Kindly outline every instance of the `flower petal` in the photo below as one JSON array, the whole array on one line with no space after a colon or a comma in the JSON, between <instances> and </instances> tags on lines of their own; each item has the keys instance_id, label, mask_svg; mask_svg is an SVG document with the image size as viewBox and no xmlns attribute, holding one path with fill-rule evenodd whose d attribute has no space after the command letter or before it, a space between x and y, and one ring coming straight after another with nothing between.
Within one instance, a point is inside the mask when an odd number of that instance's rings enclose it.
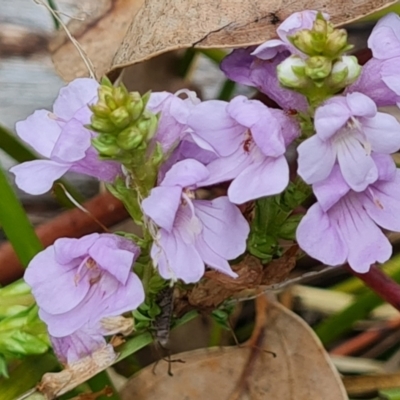
<instances>
[{"instance_id":1,"label":"flower petal","mask_svg":"<svg viewBox=\"0 0 400 400\"><path fill-rule=\"evenodd\" d=\"M65 124L51 154L51 158L55 161L61 162L73 162L78 161L84 158L88 149L91 145L91 133L83 126L81 122L73 118Z\"/></svg>"},{"instance_id":2,"label":"flower petal","mask_svg":"<svg viewBox=\"0 0 400 400\"><path fill-rule=\"evenodd\" d=\"M325 179L314 184L313 187L313 191L318 201L321 208L325 212L331 208L335 204L351 190L346 182L343 177L338 164L335 164L330 175Z\"/></svg>"},{"instance_id":3,"label":"flower petal","mask_svg":"<svg viewBox=\"0 0 400 400\"><path fill-rule=\"evenodd\" d=\"M387 182L383 181L377 182L374 185L370 186L368 190L360 194L359 198L368 215L373 219L375 223L384 228L393 231L400 232L400 175L398 169L396 173L396 178L392 181Z\"/></svg>"},{"instance_id":4,"label":"flower petal","mask_svg":"<svg viewBox=\"0 0 400 400\"><path fill-rule=\"evenodd\" d=\"M188 125L192 131L188 131L199 146L203 147L201 141L196 141L196 137L198 137L210 145L220 156L227 156L233 153L240 145L242 141L243 135L246 129L240 125L228 114L227 109L228 103L217 100L211 100L200 103L193 109L188 119Z\"/></svg>"},{"instance_id":5,"label":"flower petal","mask_svg":"<svg viewBox=\"0 0 400 400\"><path fill-rule=\"evenodd\" d=\"M208 246L218 255L228 260L233 259L244 253L246 246L246 242L249 231L249 225L237 207L229 201L228 197L224 196L210 201L194 200L193 203L195 209L195 213L201 222L203 227L200 235Z\"/></svg>"},{"instance_id":6,"label":"flower petal","mask_svg":"<svg viewBox=\"0 0 400 400\"><path fill-rule=\"evenodd\" d=\"M61 132L61 129L55 118L51 117L51 113L46 110L37 110L25 120L16 123L16 130L17 134L22 140L28 144L43 157L50 158L50 156Z\"/></svg>"},{"instance_id":7,"label":"flower petal","mask_svg":"<svg viewBox=\"0 0 400 400\"><path fill-rule=\"evenodd\" d=\"M34 195L37 195L45 193L51 189L55 180L59 179L62 176L70 169L70 165L62 164L55 161L47 160L33 160L35 161L30 161L14 166L10 170L16 177L15 183L19 188L27 193Z\"/></svg>"},{"instance_id":8,"label":"flower petal","mask_svg":"<svg viewBox=\"0 0 400 400\"><path fill-rule=\"evenodd\" d=\"M362 191L370 184L376 181L378 177L378 170L371 156L367 154L365 149L356 138L349 136L339 141L336 142L338 162L343 176L346 181L351 188L356 191Z\"/></svg>"},{"instance_id":9,"label":"flower petal","mask_svg":"<svg viewBox=\"0 0 400 400\"><path fill-rule=\"evenodd\" d=\"M173 187L169 186L159 186L161 187L156 187L151 190L150 196L143 200L142 207L145 213L159 226L169 232L171 232L175 219L175 217L181 201L182 188L178 186Z\"/></svg>"},{"instance_id":10,"label":"flower petal","mask_svg":"<svg viewBox=\"0 0 400 400\"><path fill-rule=\"evenodd\" d=\"M377 112L377 108L375 102L370 98L364 94L356 92L352 92L354 93L347 94L346 98L347 104L351 112L351 116L366 117L371 118L375 116Z\"/></svg>"},{"instance_id":11,"label":"flower petal","mask_svg":"<svg viewBox=\"0 0 400 400\"><path fill-rule=\"evenodd\" d=\"M322 140L316 135L315 135L307 139L298 146L298 173L307 183L312 184L320 181L328 177L331 172L336 159L336 154L330 142L326 142Z\"/></svg>"},{"instance_id":12,"label":"flower petal","mask_svg":"<svg viewBox=\"0 0 400 400\"><path fill-rule=\"evenodd\" d=\"M181 279L186 283L194 283L199 281L203 275L205 268L204 263L194 246L191 244L185 243L177 232L169 233L162 229L159 232L159 237L152 247L151 254L154 263L158 268L160 275L165 279Z\"/></svg>"},{"instance_id":13,"label":"flower petal","mask_svg":"<svg viewBox=\"0 0 400 400\"><path fill-rule=\"evenodd\" d=\"M234 278L238 276L232 269L226 259L213 251L207 244L201 236L199 236L196 241L196 248L199 254L205 263L209 266L218 271Z\"/></svg>"},{"instance_id":14,"label":"flower petal","mask_svg":"<svg viewBox=\"0 0 400 400\"><path fill-rule=\"evenodd\" d=\"M165 179L161 182L161 186L178 186L182 188L190 187L208 178L209 176L209 172L207 168L202 164L198 161L194 159L186 159L175 164L171 168L165 175Z\"/></svg>"},{"instance_id":15,"label":"flower petal","mask_svg":"<svg viewBox=\"0 0 400 400\"><path fill-rule=\"evenodd\" d=\"M320 205L316 203L308 210L306 215L302 219L297 229L296 236L299 246L310 256L328 265L335 266L343 264L346 260L348 252L348 247L346 243L341 237L337 230L336 224L332 222L328 214L323 211Z\"/></svg>"},{"instance_id":16,"label":"flower petal","mask_svg":"<svg viewBox=\"0 0 400 400\"><path fill-rule=\"evenodd\" d=\"M243 84L243 85L254 86L254 84L251 78L251 66L255 58L251 54L254 48L253 46L249 48L245 48L235 49L222 60L220 67L227 77L233 81Z\"/></svg>"},{"instance_id":17,"label":"flower petal","mask_svg":"<svg viewBox=\"0 0 400 400\"><path fill-rule=\"evenodd\" d=\"M284 156L276 158L269 157L262 161L262 162L251 164L236 177L229 187L228 192L229 200L236 204L242 204L248 201L262 197L280 193L287 187L289 180L289 169L288 164Z\"/></svg>"},{"instance_id":18,"label":"flower petal","mask_svg":"<svg viewBox=\"0 0 400 400\"><path fill-rule=\"evenodd\" d=\"M389 154L396 152L400 149L400 124L394 116L384 113L378 112L374 118L363 118L362 123L363 131L371 145L373 151L380 153Z\"/></svg>"},{"instance_id":19,"label":"flower petal","mask_svg":"<svg viewBox=\"0 0 400 400\"><path fill-rule=\"evenodd\" d=\"M345 98L341 97L336 97L329 100L323 105L317 108L315 115L315 120L314 120L316 132L320 139L326 140L332 137L337 131L343 127L351 116L351 114L346 102Z\"/></svg>"},{"instance_id":20,"label":"flower petal","mask_svg":"<svg viewBox=\"0 0 400 400\"><path fill-rule=\"evenodd\" d=\"M281 124L264 104L256 100L250 100L243 96L236 96L228 105L227 110L231 117L235 119L239 124L250 129L253 138L257 145L266 156L278 156L284 154L285 150L285 144L283 136L281 132L282 128Z\"/></svg>"},{"instance_id":21,"label":"flower petal","mask_svg":"<svg viewBox=\"0 0 400 400\"><path fill-rule=\"evenodd\" d=\"M91 247L100 236L97 232L89 235L84 236L78 239L74 238L60 238L56 240L53 246L55 253L55 258L58 263L65 265L78 258L85 257L88 253L89 248Z\"/></svg>"},{"instance_id":22,"label":"flower petal","mask_svg":"<svg viewBox=\"0 0 400 400\"><path fill-rule=\"evenodd\" d=\"M348 245L348 262L351 268L357 272L361 273L365 273L369 271L371 265L376 262L382 263L388 260L392 253L392 248L388 240L382 232L366 214L360 202L354 196L349 196L343 201L332 208L329 212L331 218L336 220L340 227L340 232L344 240Z\"/></svg>"},{"instance_id":23,"label":"flower petal","mask_svg":"<svg viewBox=\"0 0 400 400\"><path fill-rule=\"evenodd\" d=\"M53 110L56 115L68 122L73 117L75 113L83 107L89 104L94 104L97 100L97 91L99 87L99 84L96 80L88 78L79 78L74 80L60 90L59 95L55 101L53 106Z\"/></svg>"}]
</instances>

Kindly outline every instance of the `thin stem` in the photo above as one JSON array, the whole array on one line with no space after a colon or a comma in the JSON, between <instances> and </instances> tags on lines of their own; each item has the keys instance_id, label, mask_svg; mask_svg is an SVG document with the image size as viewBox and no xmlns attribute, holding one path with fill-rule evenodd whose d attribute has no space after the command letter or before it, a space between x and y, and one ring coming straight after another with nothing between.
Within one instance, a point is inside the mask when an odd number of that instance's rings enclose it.
<instances>
[{"instance_id":1,"label":"thin stem","mask_svg":"<svg viewBox=\"0 0 400 400\"><path fill-rule=\"evenodd\" d=\"M358 273L353 270L349 267L346 268L354 275L360 279L378 295L387 302L400 311L400 285L388 276L379 268L374 264L373 264L368 272L364 274Z\"/></svg>"},{"instance_id":2,"label":"thin stem","mask_svg":"<svg viewBox=\"0 0 400 400\"><path fill-rule=\"evenodd\" d=\"M47 2L49 6L52 10L56 12L57 11L57 7L55 3L55 1L51 0L47 0ZM59 30L60 28L60 24L56 17L52 14L51 14L54 24L56 30Z\"/></svg>"}]
</instances>

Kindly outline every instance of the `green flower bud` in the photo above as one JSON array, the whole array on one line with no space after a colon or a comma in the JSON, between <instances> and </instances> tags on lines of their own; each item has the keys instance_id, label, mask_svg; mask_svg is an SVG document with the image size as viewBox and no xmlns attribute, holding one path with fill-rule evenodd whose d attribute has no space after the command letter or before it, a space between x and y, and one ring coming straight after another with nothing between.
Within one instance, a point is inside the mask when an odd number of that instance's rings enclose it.
<instances>
[{"instance_id":1,"label":"green flower bud","mask_svg":"<svg viewBox=\"0 0 400 400\"><path fill-rule=\"evenodd\" d=\"M144 108L144 104L142 99L139 93L137 92L131 92L129 95L129 99L126 105L127 109L129 112L133 121L137 120L141 115L143 112Z\"/></svg>"},{"instance_id":2,"label":"green flower bud","mask_svg":"<svg viewBox=\"0 0 400 400\"><path fill-rule=\"evenodd\" d=\"M332 69L332 65L331 60L323 56L314 56L307 59L306 61L305 74L313 80L321 80L327 77L330 73Z\"/></svg>"},{"instance_id":3,"label":"green flower bud","mask_svg":"<svg viewBox=\"0 0 400 400\"><path fill-rule=\"evenodd\" d=\"M105 94L104 98L105 102L107 105L112 111L118 108L118 106L115 100L114 99L111 94Z\"/></svg>"},{"instance_id":4,"label":"green flower bud","mask_svg":"<svg viewBox=\"0 0 400 400\"><path fill-rule=\"evenodd\" d=\"M100 137L94 138L92 140L92 144L94 148L98 151L100 155L105 156L113 157L119 154L120 153L120 149L118 145L117 145L114 137L114 143L107 143L107 139L103 141L102 135L98 136Z\"/></svg>"},{"instance_id":5,"label":"green flower bud","mask_svg":"<svg viewBox=\"0 0 400 400\"><path fill-rule=\"evenodd\" d=\"M113 111L112 111L109 117L111 121L117 128L121 128L122 129L128 126L131 121L131 119L130 115L128 111L125 107L120 107Z\"/></svg>"},{"instance_id":6,"label":"green flower bud","mask_svg":"<svg viewBox=\"0 0 400 400\"><path fill-rule=\"evenodd\" d=\"M338 56L349 49L349 46L347 42L348 37L345 29L335 29L332 33L328 35L325 46L325 54L332 57ZM354 46L350 46L350 48L352 47Z\"/></svg>"},{"instance_id":7,"label":"green flower bud","mask_svg":"<svg viewBox=\"0 0 400 400\"><path fill-rule=\"evenodd\" d=\"M114 100L119 107L125 105L129 97L129 93L126 88L122 83L120 86L113 88L113 90L112 95Z\"/></svg>"},{"instance_id":8,"label":"green flower bud","mask_svg":"<svg viewBox=\"0 0 400 400\"><path fill-rule=\"evenodd\" d=\"M95 113L91 119L91 126L94 131L107 133L115 131L115 125L107 118L98 117Z\"/></svg>"},{"instance_id":9,"label":"green flower bud","mask_svg":"<svg viewBox=\"0 0 400 400\"><path fill-rule=\"evenodd\" d=\"M157 115L147 111L145 111L145 112L142 116L142 117L137 124L138 129L147 140L150 140L154 135L157 130L158 124L158 119Z\"/></svg>"},{"instance_id":10,"label":"green flower bud","mask_svg":"<svg viewBox=\"0 0 400 400\"><path fill-rule=\"evenodd\" d=\"M117 140L116 142L118 146L124 150L131 150L137 148L139 145L143 140L143 136L138 128L134 126L130 127L129 127L118 134Z\"/></svg>"},{"instance_id":11,"label":"green flower bud","mask_svg":"<svg viewBox=\"0 0 400 400\"><path fill-rule=\"evenodd\" d=\"M97 116L101 118L106 118L108 117L110 113L110 109L107 107L105 103L101 103L99 102L98 104L92 105L89 106L90 110Z\"/></svg>"}]
</instances>

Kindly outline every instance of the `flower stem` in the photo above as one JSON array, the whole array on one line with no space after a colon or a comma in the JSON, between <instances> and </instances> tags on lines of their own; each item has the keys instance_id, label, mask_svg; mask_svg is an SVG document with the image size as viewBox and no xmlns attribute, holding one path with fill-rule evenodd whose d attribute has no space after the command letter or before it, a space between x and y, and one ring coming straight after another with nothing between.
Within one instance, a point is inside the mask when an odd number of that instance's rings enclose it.
<instances>
[{"instance_id":1,"label":"flower stem","mask_svg":"<svg viewBox=\"0 0 400 400\"><path fill-rule=\"evenodd\" d=\"M379 268L374 264L373 264L368 272L364 274L358 273L354 271L349 267L346 268L354 275L360 279L370 288L383 299L394 307L400 311L400 285L387 275Z\"/></svg>"}]
</instances>

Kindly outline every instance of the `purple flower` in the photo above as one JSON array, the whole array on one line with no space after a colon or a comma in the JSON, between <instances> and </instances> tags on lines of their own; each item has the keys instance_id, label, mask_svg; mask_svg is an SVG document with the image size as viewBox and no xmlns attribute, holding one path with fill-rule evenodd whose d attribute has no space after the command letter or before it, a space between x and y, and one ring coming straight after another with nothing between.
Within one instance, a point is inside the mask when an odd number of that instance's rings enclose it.
<instances>
[{"instance_id":1,"label":"purple flower","mask_svg":"<svg viewBox=\"0 0 400 400\"><path fill-rule=\"evenodd\" d=\"M371 49L373 57L364 65L360 78L352 85L347 90L347 92L353 92L357 91L366 94L375 101L378 106L388 106L396 104L400 107L400 74L399 70L400 60L400 17L394 13L390 13L382 18L375 26L368 40L368 47Z\"/></svg>"},{"instance_id":2,"label":"purple flower","mask_svg":"<svg viewBox=\"0 0 400 400\"><path fill-rule=\"evenodd\" d=\"M161 112L161 115L156 134L155 135L154 140L161 144L164 152L170 151L173 147L177 145L184 136L187 127L186 123L190 112L200 101L196 96L195 92L184 89L173 94L166 92L156 92L151 94L149 101L147 104L147 108L154 113ZM183 93L188 97L185 100L177 96Z\"/></svg>"},{"instance_id":3,"label":"purple flower","mask_svg":"<svg viewBox=\"0 0 400 400\"><path fill-rule=\"evenodd\" d=\"M248 224L236 206L229 202L228 198L224 196L210 201L202 200L196 200L193 191L200 186L202 181L208 178L209 172L205 166L193 159L186 159L175 164L166 174L160 186L152 189L150 196L143 201L142 206L144 211L160 228L154 241L151 251L151 257L161 276L165 279L181 279L187 283L193 283L199 281L205 272L205 264L232 277L237 277L226 260L235 259L245 251L249 228Z\"/></svg>"},{"instance_id":4,"label":"purple flower","mask_svg":"<svg viewBox=\"0 0 400 400\"><path fill-rule=\"evenodd\" d=\"M270 109L257 100L249 100L243 96L238 96L229 103L218 101L209 101L201 103L190 115L188 124L191 129L190 133L199 146L216 152L220 157L207 165L210 175L202 181L202 186L233 180L228 191L229 200L238 205L250 200L282 192L288 184L289 178L289 169L285 154L286 148L299 134L299 129L294 119L286 115L282 110Z\"/></svg>"},{"instance_id":5,"label":"purple flower","mask_svg":"<svg viewBox=\"0 0 400 400\"><path fill-rule=\"evenodd\" d=\"M316 134L303 142L298 148L298 173L307 183L312 184L323 180L329 176L336 161L339 165L344 178L348 185L355 191L362 191L370 184L378 180L378 172L376 164L371 155L371 151L376 153L389 154L396 152L400 147L400 125L394 117L388 114L378 112L375 103L365 95L356 92L342 96L338 96L330 99L317 109L315 115L315 124Z\"/></svg>"},{"instance_id":6,"label":"purple flower","mask_svg":"<svg viewBox=\"0 0 400 400\"><path fill-rule=\"evenodd\" d=\"M99 234L95 233L78 239L63 238L57 240L54 244L35 256L30 263L25 274L25 280L31 286L33 294L39 307L39 316L47 324L50 335L59 338L75 334L84 336L84 332L96 330L99 323L105 317L117 316L123 313L137 308L144 300L144 291L140 280L132 271L132 266L139 254L139 248L130 240L111 234Z\"/></svg>"},{"instance_id":7,"label":"purple flower","mask_svg":"<svg viewBox=\"0 0 400 400\"><path fill-rule=\"evenodd\" d=\"M400 213L400 170L396 168L390 156L380 155L374 155L374 161L378 167L379 179L368 187L362 192L356 192L352 190L342 177L339 167L335 165L327 179L312 186L318 202L311 207L301 221L297 230L297 240L301 248L311 256L326 264L333 266L340 265L346 262L356 271L362 273L368 272L370 265L376 262L383 263L390 258L392 251L390 243L379 227L394 231L400 231L400 221L398 217Z\"/></svg>"},{"instance_id":8,"label":"purple flower","mask_svg":"<svg viewBox=\"0 0 400 400\"><path fill-rule=\"evenodd\" d=\"M276 50L276 54L273 58L265 60L254 52L254 47L250 48L240 49L233 50L229 55L225 57L221 64L221 69L229 79L242 84L255 87L260 91L276 102L283 110L292 110L290 109L305 111L307 110L307 102L304 96L291 90L283 88L280 84L277 75L277 66L291 54L286 48L280 45Z\"/></svg>"},{"instance_id":9,"label":"purple flower","mask_svg":"<svg viewBox=\"0 0 400 400\"><path fill-rule=\"evenodd\" d=\"M11 168L11 172L15 173L17 186L26 192L32 194L41 194L51 189L54 182L68 171L72 171L92 176L105 181L112 182L121 171L120 167L116 162L98 160L97 151L90 145L94 133L85 128L85 125L90 123L91 112L87 105L96 102L99 84L93 79L81 78L75 80L61 90L53 106L53 113L46 110L37 110L25 120L17 123L16 128L18 136L42 156L49 160L38 160L26 162Z\"/></svg>"}]
</instances>

